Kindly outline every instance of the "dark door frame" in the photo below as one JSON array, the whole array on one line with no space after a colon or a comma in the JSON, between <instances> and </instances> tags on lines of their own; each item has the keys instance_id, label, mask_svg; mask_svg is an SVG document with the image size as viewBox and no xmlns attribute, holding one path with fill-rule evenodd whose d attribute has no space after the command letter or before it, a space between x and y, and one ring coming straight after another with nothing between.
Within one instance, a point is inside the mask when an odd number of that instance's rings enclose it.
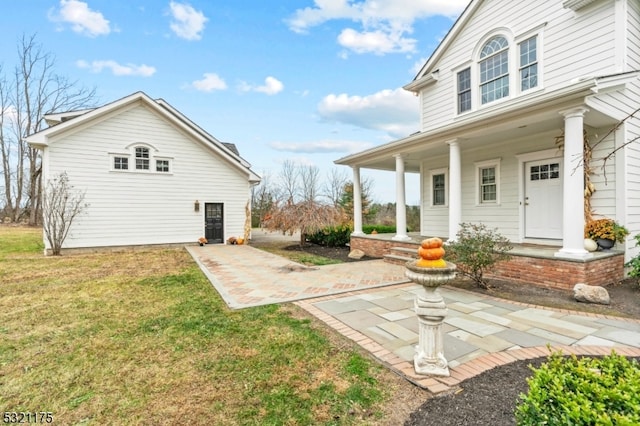
<instances>
[{"instance_id":1,"label":"dark door frame","mask_svg":"<svg viewBox=\"0 0 640 426\"><path fill-rule=\"evenodd\" d=\"M208 243L224 243L224 203L204 203L204 210L205 237L208 241Z\"/></svg>"}]
</instances>

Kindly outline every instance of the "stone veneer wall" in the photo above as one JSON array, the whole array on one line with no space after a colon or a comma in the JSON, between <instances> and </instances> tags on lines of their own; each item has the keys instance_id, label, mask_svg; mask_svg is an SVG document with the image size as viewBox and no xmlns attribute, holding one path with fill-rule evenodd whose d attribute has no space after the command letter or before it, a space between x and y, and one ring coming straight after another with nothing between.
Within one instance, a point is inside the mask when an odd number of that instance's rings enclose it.
<instances>
[{"instance_id":1,"label":"stone veneer wall","mask_svg":"<svg viewBox=\"0 0 640 426\"><path fill-rule=\"evenodd\" d=\"M610 256L596 259L580 260L571 260L552 257L547 258L518 255L512 255L510 261L498 263L492 273L487 273L488 277L538 285L544 287L572 290L575 283L604 286L612 284L624 278L624 253L615 253ZM350 243L351 249L361 249L367 256L382 258L393 247L418 248L417 243L406 243L384 239L376 239L369 236L362 238L352 236Z\"/></svg>"}]
</instances>

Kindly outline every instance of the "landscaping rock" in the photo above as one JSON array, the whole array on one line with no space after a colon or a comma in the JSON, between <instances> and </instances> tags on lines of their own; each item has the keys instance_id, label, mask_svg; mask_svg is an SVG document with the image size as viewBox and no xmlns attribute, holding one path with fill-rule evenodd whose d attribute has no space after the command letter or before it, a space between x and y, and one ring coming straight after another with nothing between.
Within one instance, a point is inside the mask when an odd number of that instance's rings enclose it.
<instances>
[{"instance_id":1,"label":"landscaping rock","mask_svg":"<svg viewBox=\"0 0 640 426\"><path fill-rule=\"evenodd\" d=\"M360 259L365 256L365 254L362 250L358 249L353 249L355 250L351 250L348 256L349 258L356 259Z\"/></svg>"},{"instance_id":2,"label":"landscaping rock","mask_svg":"<svg viewBox=\"0 0 640 426\"><path fill-rule=\"evenodd\" d=\"M610 299L609 295L607 291L604 287L598 286L590 286L583 283L579 283L574 286L574 299L580 302L593 303L608 305L610 304Z\"/></svg>"}]
</instances>

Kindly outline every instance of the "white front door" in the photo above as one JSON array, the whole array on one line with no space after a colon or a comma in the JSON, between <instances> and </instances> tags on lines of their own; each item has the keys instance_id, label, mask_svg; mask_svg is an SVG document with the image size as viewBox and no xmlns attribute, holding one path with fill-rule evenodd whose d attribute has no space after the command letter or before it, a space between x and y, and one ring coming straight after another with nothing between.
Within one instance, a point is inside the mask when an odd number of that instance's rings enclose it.
<instances>
[{"instance_id":1,"label":"white front door","mask_svg":"<svg viewBox=\"0 0 640 426\"><path fill-rule=\"evenodd\" d=\"M550 158L548 159L532 161L524 163L525 191L524 198L525 238L544 239L562 239L563 201L562 166L562 158Z\"/></svg>"}]
</instances>

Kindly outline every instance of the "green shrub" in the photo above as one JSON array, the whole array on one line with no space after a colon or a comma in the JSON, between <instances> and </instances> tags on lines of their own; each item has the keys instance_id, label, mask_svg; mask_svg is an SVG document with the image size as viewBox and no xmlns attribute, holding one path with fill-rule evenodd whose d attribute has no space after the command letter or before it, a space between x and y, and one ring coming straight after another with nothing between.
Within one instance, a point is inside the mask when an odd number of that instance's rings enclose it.
<instances>
[{"instance_id":1,"label":"green shrub","mask_svg":"<svg viewBox=\"0 0 640 426\"><path fill-rule=\"evenodd\" d=\"M640 278L640 254L639 254L626 263L624 267L630 268L628 272L629 276L637 279ZM633 236L636 241L635 247L640 247L640 234Z\"/></svg>"},{"instance_id":2,"label":"green shrub","mask_svg":"<svg viewBox=\"0 0 640 426\"><path fill-rule=\"evenodd\" d=\"M534 375L527 380L529 387L529 393L520 395L521 402L517 405L515 414L518 425L640 425L640 366L636 360L630 360L612 351L610 355L600 358L578 358L574 355L570 357L563 357L560 352L552 353L544 364L538 369L532 368Z\"/></svg>"},{"instance_id":3,"label":"green shrub","mask_svg":"<svg viewBox=\"0 0 640 426\"><path fill-rule=\"evenodd\" d=\"M396 231L396 226L392 225L391 226L387 225L363 225L363 232L366 234L371 234L374 230L378 233L395 233Z\"/></svg>"},{"instance_id":4,"label":"green shrub","mask_svg":"<svg viewBox=\"0 0 640 426\"><path fill-rule=\"evenodd\" d=\"M342 247L347 245L350 240L350 236L353 231L352 225L348 224L327 227L311 235L307 236L307 240L312 243L330 247Z\"/></svg>"},{"instance_id":5,"label":"green shrub","mask_svg":"<svg viewBox=\"0 0 640 426\"><path fill-rule=\"evenodd\" d=\"M456 264L458 272L472 279L481 288L489 288L483 276L485 271L496 263L500 261L508 260L510 257L507 252L513 248L507 238L498 233L496 229L489 229L483 224L460 223L460 229L456 235L456 240L446 244L445 248L446 252L445 259Z\"/></svg>"}]
</instances>

